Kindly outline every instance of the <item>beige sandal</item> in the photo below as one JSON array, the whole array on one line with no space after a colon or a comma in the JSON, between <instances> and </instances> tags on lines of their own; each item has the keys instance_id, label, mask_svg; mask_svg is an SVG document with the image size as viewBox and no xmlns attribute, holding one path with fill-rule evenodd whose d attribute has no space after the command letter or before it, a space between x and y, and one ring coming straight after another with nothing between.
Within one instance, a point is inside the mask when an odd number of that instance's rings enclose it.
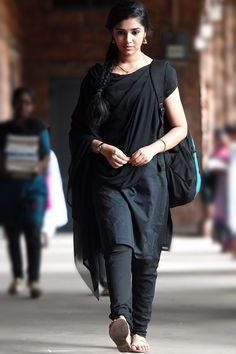
<instances>
[{"instance_id":1,"label":"beige sandal","mask_svg":"<svg viewBox=\"0 0 236 354\"><path fill-rule=\"evenodd\" d=\"M150 349L149 345L146 340L146 338L137 334L134 334L132 337L131 348L130 352L141 353L145 353L149 351Z\"/></svg>"},{"instance_id":2,"label":"beige sandal","mask_svg":"<svg viewBox=\"0 0 236 354\"><path fill-rule=\"evenodd\" d=\"M114 341L117 346L117 349L121 352L130 352L130 347L131 341L130 330L129 325L124 316L120 316L120 317L112 321L109 327L109 332L110 338Z\"/></svg>"}]
</instances>

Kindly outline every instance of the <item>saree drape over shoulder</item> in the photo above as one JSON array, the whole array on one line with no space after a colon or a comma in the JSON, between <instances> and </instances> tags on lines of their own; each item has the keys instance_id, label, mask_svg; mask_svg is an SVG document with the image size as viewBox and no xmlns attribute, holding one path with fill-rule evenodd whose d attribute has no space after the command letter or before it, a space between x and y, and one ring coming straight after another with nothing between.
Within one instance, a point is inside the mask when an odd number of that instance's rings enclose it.
<instances>
[{"instance_id":1,"label":"saree drape over shoulder","mask_svg":"<svg viewBox=\"0 0 236 354\"><path fill-rule=\"evenodd\" d=\"M111 107L109 119L99 128L95 131L89 127L86 121L86 110L90 98L96 91L102 68L98 63L88 73L81 86L80 97L72 117L70 136L71 162L69 188L74 224L74 245L75 261L81 275L94 293L98 298L98 270L97 253L101 250L106 253L114 244L124 244L133 248L134 256L138 258L153 259L161 249L169 249L172 230L168 201L167 183L165 173L163 154L157 154L147 165L140 167L134 167L128 164L118 169L112 168L103 155L92 153L90 149L90 143L95 138L117 147L129 157L137 150L156 141L159 135L160 123L158 105L150 77L150 64L130 74L126 75L111 74L111 79L106 89L106 93ZM177 86L175 70L168 64L165 79L165 97L172 93ZM81 267L81 260L89 272L85 275L85 267Z\"/></svg>"}]
</instances>

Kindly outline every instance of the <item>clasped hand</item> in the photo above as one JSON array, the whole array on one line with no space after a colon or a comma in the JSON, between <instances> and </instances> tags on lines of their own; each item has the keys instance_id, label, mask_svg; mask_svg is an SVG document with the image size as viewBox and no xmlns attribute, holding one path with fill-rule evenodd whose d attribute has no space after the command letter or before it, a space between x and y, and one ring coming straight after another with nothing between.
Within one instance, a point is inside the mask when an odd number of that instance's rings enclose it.
<instances>
[{"instance_id":1,"label":"clasped hand","mask_svg":"<svg viewBox=\"0 0 236 354\"><path fill-rule=\"evenodd\" d=\"M104 144L104 146L102 150L102 153L113 168L119 168L128 163L129 164L137 167L142 166L150 162L155 154L153 150L150 146L146 146L139 149L131 155L131 157L126 156L121 150L114 146L106 144Z\"/></svg>"}]
</instances>

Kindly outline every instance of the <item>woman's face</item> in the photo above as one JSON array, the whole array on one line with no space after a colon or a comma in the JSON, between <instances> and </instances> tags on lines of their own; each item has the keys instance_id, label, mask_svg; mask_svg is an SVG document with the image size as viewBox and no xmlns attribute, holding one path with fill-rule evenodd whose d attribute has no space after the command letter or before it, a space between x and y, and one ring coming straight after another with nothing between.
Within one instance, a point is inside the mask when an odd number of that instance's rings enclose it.
<instances>
[{"instance_id":1,"label":"woman's face","mask_svg":"<svg viewBox=\"0 0 236 354\"><path fill-rule=\"evenodd\" d=\"M113 28L112 35L115 41L121 56L129 56L139 51L143 42L143 40L145 36L145 30L144 26L140 23L138 18L131 18L122 21L119 23Z\"/></svg>"},{"instance_id":2,"label":"woman's face","mask_svg":"<svg viewBox=\"0 0 236 354\"><path fill-rule=\"evenodd\" d=\"M34 105L31 96L27 93L22 93L14 103L14 105L15 117L18 119L25 119L29 118L32 114L34 109Z\"/></svg>"}]
</instances>

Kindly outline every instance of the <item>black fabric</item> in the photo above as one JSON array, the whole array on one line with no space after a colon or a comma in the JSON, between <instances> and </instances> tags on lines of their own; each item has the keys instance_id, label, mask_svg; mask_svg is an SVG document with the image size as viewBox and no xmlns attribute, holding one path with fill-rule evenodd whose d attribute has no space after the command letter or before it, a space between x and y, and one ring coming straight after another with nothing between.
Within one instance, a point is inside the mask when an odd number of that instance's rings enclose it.
<instances>
[{"instance_id":1,"label":"black fabric","mask_svg":"<svg viewBox=\"0 0 236 354\"><path fill-rule=\"evenodd\" d=\"M113 248L115 244L123 244L132 247L136 258L144 259L152 259L155 254L163 244L163 239L167 232L165 227L162 233L163 223L166 227L166 220L168 212L168 200L165 193L167 189L165 171L159 171L157 167L157 159L155 156L152 161L146 165L144 172L134 186L125 188L115 188L109 185L103 185L100 181L96 181L93 186L93 201L96 212L96 218L103 252L107 252Z\"/></svg>"},{"instance_id":2,"label":"black fabric","mask_svg":"<svg viewBox=\"0 0 236 354\"><path fill-rule=\"evenodd\" d=\"M133 325L132 330L133 334L138 334L145 337L147 333L147 328L151 318L152 309L152 305L155 293L155 288L157 276L157 270L160 258L160 254L157 254L155 259L152 260L140 259L133 258L132 263L132 296L133 310L132 314L133 318Z\"/></svg>"},{"instance_id":3,"label":"black fabric","mask_svg":"<svg viewBox=\"0 0 236 354\"><path fill-rule=\"evenodd\" d=\"M111 312L109 317L113 320L117 318L121 315L124 315L129 324L133 334L138 334L145 337L147 332L148 323L150 322L152 309L152 304L155 292L155 287L157 275L157 270L160 254L157 254L155 258L151 260L142 259L138 259L133 256L132 248L122 245L116 245L110 253L105 254L107 274L109 290L111 302Z\"/></svg>"},{"instance_id":4,"label":"black fabric","mask_svg":"<svg viewBox=\"0 0 236 354\"><path fill-rule=\"evenodd\" d=\"M79 100L72 117L70 135L71 163L69 171L69 198L72 205L72 215L74 219L74 241L75 261L81 273L81 259L91 274L81 274L94 293L98 297L98 282L99 276L97 255L101 248L101 242L105 239L103 233L97 222L100 208L105 206L97 205L99 199L94 195L92 186L96 186L98 193L105 188L116 191L130 211L133 233L132 237L136 246L140 241L141 247L134 246L135 255L143 258L151 257L161 248L170 246L171 222L168 205L168 197L163 154L159 154L147 165L138 168L127 164L118 169L113 169L108 163L104 156L92 153L90 149L91 140L97 138L109 144L117 146L129 156L138 149L156 141L161 124L159 117L158 104L150 78L149 65L144 67L129 75L111 74L111 79L106 89L106 93L111 107L110 115L107 121L96 131L90 128L86 121L86 110L90 97L96 90L102 69L101 65L95 65L89 72L83 81ZM138 215L142 212L144 208L146 215L146 223L152 225L153 242L149 243L148 250L143 254L146 238L139 239L135 231L136 225L140 223ZM166 95L170 94L176 87L177 83L175 72L169 65L165 81L169 86L165 88ZM159 202L153 206L153 199L159 198ZM137 198L136 208L131 208ZM153 207L152 214L147 211ZM99 220L103 215L99 213ZM146 198L142 199L143 192Z\"/></svg>"},{"instance_id":5,"label":"black fabric","mask_svg":"<svg viewBox=\"0 0 236 354\"><path fill-rule=\"evenodd\" d=\"M131 275L132 255L132 248L122 245L116 245L110 253L105 253L105 257L107 277L110 299L110 308L111 312L109 316L112 320L116 319L121 315L125 316L125 317L132 329L133 318L132 315L132 279Z\"/></svg>"}]
</instances>

